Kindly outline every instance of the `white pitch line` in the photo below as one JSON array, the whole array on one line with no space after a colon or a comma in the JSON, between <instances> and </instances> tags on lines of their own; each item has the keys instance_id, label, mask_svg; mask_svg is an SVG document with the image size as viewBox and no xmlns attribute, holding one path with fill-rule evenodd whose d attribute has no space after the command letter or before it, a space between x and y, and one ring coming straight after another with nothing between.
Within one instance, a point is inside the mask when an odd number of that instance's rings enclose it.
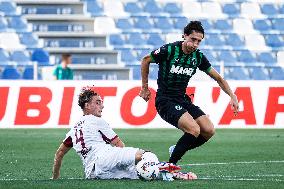
<instances>
[{"instance_id":1,"label":"white pitch line","mask_svg":"<svg viewBox=\"0 0 284 189\"><path fill-rule=\"evenodd\" d=\"M217 162L213 163L215 162L211 163L201 163L185 164L179 166L200 166L215 165L223 165L238 164L256 164L271 163L284 163L284 160L279 160L277 161L251 161L235 162Z\"/></svg>"},{"instance_id":2,"label":"white pitch line","mask_svg":"<svg viewBox=\"0 0 284 189\"><path fill-rule=\"evenodd\" d=\"M225 177L223 178L221 177L200 177L197 179L202 180L222 180L237 181L269 181L284 182L284 180L280 179L272 179L256 178L237 178L231 177L233 178L227 177L229 178Z\"/></svg>"},{"instance_id":3,"label":"white pitch line","mask_svg":"<svg viewBox=\"0 0 284 189\"><path fill-rule=\"evenodd\" d=\"M10 178L0 178L0 181L47 181L51 180L50 181L53 179L29 179L25 178L20 179L14 178L16 179ZM83 178L59 178L61 179L57 179L60 180L87 180Z\"/></svg>"}]
</instances>

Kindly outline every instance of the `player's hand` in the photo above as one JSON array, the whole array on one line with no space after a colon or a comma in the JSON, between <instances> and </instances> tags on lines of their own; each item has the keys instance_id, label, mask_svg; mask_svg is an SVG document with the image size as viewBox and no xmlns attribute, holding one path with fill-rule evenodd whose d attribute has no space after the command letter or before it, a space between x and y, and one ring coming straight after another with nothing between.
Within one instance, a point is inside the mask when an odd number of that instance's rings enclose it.
<instances>
[{"instance_id":1,"label":"player's hand","mask_svg":"<svg viewBox=\"0 0 284 189\"><path fill-rule=\"evenodd\" d=\"M139 95L141 97L147 102L151 97L151 93L149 89L150 88L141 88Z\"/></svg>"},{"instance_id":2,"label":"player's hand","mask_svg":"<svg viewBox=\"0 0 284 189\"><path fill-rule=\"evenodd\" d=\"M231 98L230 105L231 103L231 108L234 112L235 117L238 113L239 111L239 105L236 95L233 95Z\"/></svg>"}]
</instances>

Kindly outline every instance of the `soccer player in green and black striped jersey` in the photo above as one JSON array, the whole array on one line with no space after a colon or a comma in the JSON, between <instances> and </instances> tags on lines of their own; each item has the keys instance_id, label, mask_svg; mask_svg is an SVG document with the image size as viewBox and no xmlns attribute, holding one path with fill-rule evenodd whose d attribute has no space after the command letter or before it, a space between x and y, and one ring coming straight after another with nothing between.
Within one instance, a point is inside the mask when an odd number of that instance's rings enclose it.
<instances>
[{"instance_id":1,"label":"soccer player in green and black striped jersey","mask_svg":"<svg viewBox=\"0 0 284 189\"><path fill-rule=\"evenodd\" d=\"M155 102L156 109L160 116L166 121L184 132L184 135L178 140L169 160L170 163L176 164L187 151L202 145L210 139L215 134L214 125L206 114L197 106L192 103L186 92L189 80L196 72L197 68L206 73L217 82L224 92L228 94L231 98L231 103L235 116L238 112L239 107L237 97L232 91L228 84L211 65L204 54L197 48L204 37L204 30L200 21L192 21L184 28L183 39L185 40L164 45L143 58L141 64L142 87L139 95L146 101L150 100L151 94L148 88L148 76L150 63L156 63L159 65L158 78L157 82L158 86Z\"/></svg>"}]
</instances>

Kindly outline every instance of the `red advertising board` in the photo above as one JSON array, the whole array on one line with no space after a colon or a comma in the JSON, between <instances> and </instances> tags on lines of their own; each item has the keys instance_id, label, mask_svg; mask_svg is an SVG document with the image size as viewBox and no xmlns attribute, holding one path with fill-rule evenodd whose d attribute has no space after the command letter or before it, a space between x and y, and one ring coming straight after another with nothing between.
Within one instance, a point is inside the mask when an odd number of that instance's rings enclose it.
<instances>
[{"instance_id":1,"label":"red advertising board","mask_svg":"<svg viewBox=\"0 0 284 189\"><path fill-rule=\"evenodd\" d=\"M0 90L1 99L0 108L0 128L57 128L68 127L76 122L82 113L77 103L77 97L82 87L91 86L101 95L104 101L104 105L103 118L114 128L172 128L172 126L163 121L157 113L155 109L155 93L157 86L154 81L149 83L152 93L152 98L147 102L143 101L138 95L140 88L140 81L23 81L0 81L1 85ZM230 85L237 96L240 103L240 111L238 116L234 116L229 103L230 99L218 86L215 82L201 81L203 82L191 82L187 89L187 94L194 94L193 103L199 106L212 120L216 128L284 128L284 81L229 81Z\"/></svg>"}]
</instances>

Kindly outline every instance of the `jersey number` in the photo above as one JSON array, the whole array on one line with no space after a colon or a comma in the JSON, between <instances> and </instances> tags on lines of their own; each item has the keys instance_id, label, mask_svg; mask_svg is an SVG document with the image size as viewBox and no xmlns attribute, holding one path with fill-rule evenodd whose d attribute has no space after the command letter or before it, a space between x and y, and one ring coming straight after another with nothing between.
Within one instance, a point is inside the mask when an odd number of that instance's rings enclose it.
<instances>
[{"instance_id":1,"label":"jersey number","mask_svg":"<svg viewBox=\"0 0 284 189\"><path fill-rule=\"evenodd\" d=\"M83 136L83 133L81 129L79 130L77 130L77 128L75 134L76 140L76 144L80 142L82 147L81 154L85 159L87 155L87 153L90 151L88 150L90 149L86 148ZM79 131L80 136L78 139L78 134L77 136L78 131Z\"/></svg>"},{"instance_id":2,"label":"jersey number","mask_svg":"<svg viewBox=\"0 0 284 189\"><path fill-rule=\"evenodd\" d=\"M79 139L77 134L78 132L77 128L75 134L76 140L76 144L80 142L82 146L82 148L85 148L85 144L83 136L83 133L81 129L79 131L80 136Z\"/></svg>"}]
</instances>

